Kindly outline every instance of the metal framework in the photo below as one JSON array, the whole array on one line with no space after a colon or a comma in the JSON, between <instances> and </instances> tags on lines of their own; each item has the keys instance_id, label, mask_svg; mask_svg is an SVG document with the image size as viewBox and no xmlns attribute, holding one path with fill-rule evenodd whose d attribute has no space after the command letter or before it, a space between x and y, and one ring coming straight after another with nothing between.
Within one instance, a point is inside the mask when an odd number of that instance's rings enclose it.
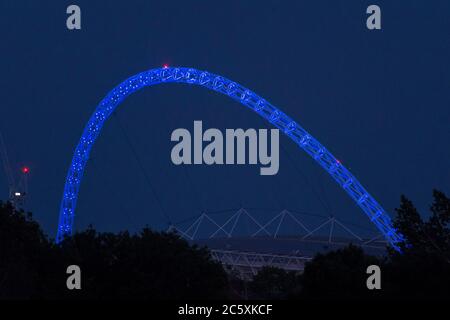
<instances>
[{"instance_id":1,"label":"metal framework","mask_svg":"<svg viewBox=\"0 0 450 320\"><path fill-rule=\"evenodd\" d=\"M326 217L285 209L279 212L275 212L265 223L256 215L251 213L245 208L222 210L209 213L204 212L196 217L169 226L168 232L174 232L188 241L201 246L207 245L210 249L211 257L216 261L222 264L227 272L245 280L250 280L264 267L274 267L289 271L302 273L307 262L313 259L315 251L305 250L313 245L316 249L320 247L324 250L341 248L351 243L355 244L374 254L384 254L387 243L379 233L364 237L355 232L349 225L332 216ZM259 241L266 241L270 238L283 240L295 240L294 250L280 252L273 248L267 250L246 245L252 239ZM221 249L225 245L220 242L214 244L214 239L227 241L232 238L239 242L232 242L234 248ZM253 228L242 234L236 233L239 226L245 225L249 228L248 221ZM306 223L306 216L320 218L314 223ZM337 228L346 234L336 235ZM289 234L285 232L287 226L290 230Z\"/></svg>"},{"instance_id":2,"label":"metal framework","mask_svg":"<svg viewBox=\"0 0 450 320\"><path fill-rule=\"evenodd\" d=\"M129 95L145 87L163 83L183 83L201 86L228 96L254 111L283 132L316 161L348 194L382 233L393 248L399 250L399 243L403 241L402 235L392 226L391 219L381 206L363 187L359 182L327 149L291 118L257 94L237 83L220 76L204 71L182 67L163 67L149 70L130 77L112 90L100 103L89 120L74 153L71 165L68 171L62 199L56 241L60 242L65 236L70 236L72 231L78 194L85 167L92 147L100 132L103 125L120 103Z\"/></svg>"},{"instance_id":3,"label":"metal framework","mask_svg":"<svg viewBox=\"0 0 450 320\"><path fill-rule=\"evenodd\" d=\"M287 255L246 252L224 250L211 250L211 257L216 261L222 264L229 273L237 272L238 277L247 280L252 279L262 267L274 267L286 270L286 271L303 272L306 262L310 261L312 258L308 257Z\"/></svg>"},{"instance_id":4,"label":"metal framework","mask_svg":"<svg viewBox=\"0 0 450 320\"><path fill-rule=\"evenodd\" d=\"M270 218L264 223L244 208L236 210L221 210L221 213L235 212L229 216L225 217L222 222L215 218L215 214L209 214L205 212L191 219L192 223L175 223L168 228L167 232L174 232L188 241L205 240L219 238L231 238L237 236L236 230L238 226L244 222L244 217L253 223L254 231L239 235L241 237L255 238L260 237L278 238L295 237L296 240L307 242L307 241L320 242L331 244L347 244L351 242L359 245L362 247L383 248L388 244L381 233L372 234L372 232L370 237L364 237L360 235L345 223L339 220L335 216L325 217L316 215L314 216L322 218L311 227L306 225L300 215L304 214L292 210L284 209ZM347 235L346 238L336 235L337 227ZM290 234L286 234L281 231L287 226L292 230Z\"/></svg>"}]
</instances>

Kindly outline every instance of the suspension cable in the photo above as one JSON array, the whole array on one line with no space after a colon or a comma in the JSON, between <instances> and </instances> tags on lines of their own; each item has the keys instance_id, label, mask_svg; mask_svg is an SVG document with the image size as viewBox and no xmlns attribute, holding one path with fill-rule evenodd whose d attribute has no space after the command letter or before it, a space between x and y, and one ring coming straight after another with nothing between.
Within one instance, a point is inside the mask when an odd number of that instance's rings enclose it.
<instances>
[{"instance_id":1,"label":"suspension cable","mask_svg":"<svg viewBox=\"0 0 450 320\"><path fill-rule=\"evenodd\" d=\"M110 183L105 175L99 166L96 165L95 158L90 158L90 164L93 166L95 174L97 175L108 190L109 193L113 195L117 202L117 207L119 211L122 215L125 215L132 224L135 225L135 221L129 213L127 209L126 211L121 201L121 197L118 196L118 192L112 186L115 184Z\"/></svg>"},{"instance_id":2,"label":"suspension cable","mask_svg":"<svg viewBox=\"0 0 450 320\"><path fill-rule=\"evenodd\" d=\"M151 182L151 180L147 173L143 164L132 142L130 137L125 129L116 113L117 112L113 112L113 117L116 121L121 131L125 138L126 142L130 149L136 161L139 166L147 185L156 201L159 208L167 222L169 227L172 225L172 221L164 208L160 199L156 191Z\"/></svg>"},{"instance_id":3,"label":"suspension cable","mask_svg":"<svg viewBox=\"0 0 450 320\"><path fill-rule=\"evenodd\" d=\"M282 152L286 155L288 160L291 162L292 166L295 170L303 179L310 187L313 192L314 196L318 199L322 206L328 214L331 214L331 209L320 195L319 193L309 180L307 176L300 170L286 149L282 144L280 144L280 148Z\"/></svg>"}]
</instances>

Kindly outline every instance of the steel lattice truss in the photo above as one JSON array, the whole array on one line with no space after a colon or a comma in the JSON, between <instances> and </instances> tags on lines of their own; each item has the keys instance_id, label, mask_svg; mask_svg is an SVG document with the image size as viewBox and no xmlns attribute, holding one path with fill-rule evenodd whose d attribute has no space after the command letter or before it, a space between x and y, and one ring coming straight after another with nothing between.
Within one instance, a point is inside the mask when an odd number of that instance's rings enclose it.
<instances>
[{"instance_id":1,"label":"steel lattice truss","mask_svg":"<svg viewBox=\"0 0 450 320\"><path fill-rule=\"evenodd\" d=\"M239 84L220 76L204 71L182 67L178 68L158 68L143 72L129 78L113 89L100 103L89 120L74 153L71 165L68 171L62 200L56 242L61 241L64 237L72 234L73 225L78 194L85 167L92 147L99 134L104 123L123 100L129 95L145 87L163 83L182 83L198 85L226 95L246 106L267 120L282 131L317 162L348 194L382 233L394 249L399 250L399 243L403 241L403 238L392 225L390 217L376 200L368 193L354 176L320 143L290 117L258 95Z\"/></svg>"},{"instance_id":2,"label":"steel lattice truss","mask_svg":"<svg viewBox=\"0 0 450 320\"><path fill-rule=\"evenodd\" d=\"M297 216L303 214L285 209L275 215L266 222L263 222L244 208L240 208L225 220L221 222L213 216L216 214L209 214L205 212L195 217L190 224L184 226L180 223L171 225L166 232L173 232L177 234L188 241L203 241L211 239L241 237L254 238L287 238L296 239L302 242L308 242L308 241L325 243L329 244L344 245L351 243L357 244L364 248L371 248L380 249L384 248L388 243L380 233L366 237L361 236L345 223L332 216L322 219L311 227L307 225ZM244 234L237 234L236 229L241 224L245 224L245 218L253 223L254 231ZM336 236L335 231L338 228L345 233L347 237L340 236ZM290 234L281 233L286 226L290 226L291 232ZM234 210L222 210L222 212L229 212Z\"/></svg>"},{"instance_id":3,"label":"steel lattice truss","mask_svg":"<svg viewBox=\"0 0 450 320\"><path fill-rule=\"evenodd\" d=\"M258 253L233 251L221 250L210 250L213 259L219 262L226 267L225 269L232 272L237 272L240 277L246 279L250 279L257 274L260 269L264 267L274 267L290 271L303 272L305 264L313 258L300 256L282 255Z\"/></svg>"}]
</instances>

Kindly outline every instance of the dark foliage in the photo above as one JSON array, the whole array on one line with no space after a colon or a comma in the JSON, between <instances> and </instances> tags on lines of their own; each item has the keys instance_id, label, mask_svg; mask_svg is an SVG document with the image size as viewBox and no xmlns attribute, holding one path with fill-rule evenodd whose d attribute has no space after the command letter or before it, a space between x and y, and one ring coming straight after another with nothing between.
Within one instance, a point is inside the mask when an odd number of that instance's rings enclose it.
<instances>
[{"instance_id":1,"label":"dark foliage","mask_svg":"<svg viewBox=\"0 0 450 320\"><path fill-rule=\"evenodd\" d=\"M366 255L362 249L352 245L336 251L318 255L306 265L303 275L274 268L264 268L248 283L226 275L221 266L212 260L206 249L192 246L174 234L155 232L147 228L135 236L125 232L117 234L97 232L91 228L63 241L62 245L56 245L45 236L37 223L33 221L30 215L17 211L8 203L0 203L0 299L21 299L28 298L51 299L207 299L230 298L280 299L423 299L450 298L450 199L442 192L434 191L429 218L425 221L409 199L403 196L394 221L395 226L406 238L402 254L390 250L386 258L378 258ZM69 291L66 287L66 267L73 264L80 265L82 272L82 290ZM372 264L380 265L382 290L367 290L367 267Z\"/></svg>"},{"instance_id":2,"label":"dark foliage","mask_svg":"<svg viewBox=\"0 0 450 320\"><path fill-rule=\"evenodd\" d=\"M396 210L398 215L393 223L406 238L406 242L403 246L403 254L391 251L389 260L385 265L385 278L387 293L390 297L405 298L425 298L429 299L440 298L450 298L450 199L441 191L433 190L433 202L431 206L429 219L425 221L418 212L411 201L402 195L400 207Z\"/></svg>"},{"instance_id":3,"label":"dark foliage","mask_svg":"<svg viewBox=\"0 0 450 320\"><path fill-rule=\"evenodd\" d=\"M207 249L192 246L174 234L154 232L147 228L137 235L131 235L125 232L117 234L107 233L98 233L91 228L66 240L59 246L48 240L36 222L22 212L18 212L9 204L0 204L0 298L13 299L39 298L44 299L164 299L217 299L227 297L228 292L227 277L221 266L212 260ZM82 290L68 290L66 286L66 268L73 264L80 266L82 274Z\"/></svg>"},{"instance_id":4,"label":"dark foliage","mask_svg":"<svg viewBox=\"0 0 450 320\"><path fill-rule=\"evenodd\" d=\"M10 203L0 203L0 298L9 298L16 299L34 297L41 297L47 289L52 277L53 265L54 260L58 255L57 250L48 240L37 223L33 221L30 214L26 214L22 211L16 211Z\"/></svg>"},{"instance_id":5,"label":"dark foliage","mask_svg":"<svg viewBox=\"0 0 450 320\"><path fill-rule=\"evenodd\" d=\"M330 299L367 298L376 294L374 291L368 291L366 284L366 280L368 276L366 272L367 267L374 264L379 265L380 261L374 257L366 255L361 248L351 245L348 247L322 255L322 254L317 255L311 262L306 265L302 278L303 289L301 297L311 299L323 298Z\"/></svg>"},{"instance_id":6,"label":"dark foliage","mask_svg":"<svg viewBox=\"0 0 450 320\"><path fill-rule=\"evenodd\" d=\"M361 248L353 246L325 254L320 254L307 264L302 275L291 275L276 269L265 269L261 276L256 277L251 286L259 298L329 299L450 299L450 200L444 193L434 190L429 220L424 221L412 202L402 195L394 225L406 237L406 242L402 247L402 255L389 249L389 255L382 259L366 255ZM367 274L367 267L373 264L380 266L381 270L381 290L368 290L366 286ZM291 280L296 285L288 285Z\"/></svg>"},{"instance_id":7,"label":"dark foliage","mask_svg":"<svg viewBox=\"0 0 450 320\"><path fill-rule=\"evenodd\" d=\"M295 272L289 272L278 268L270 267L263 267L248 285L253 298L262 299L268 299L272 300L277 299L286 299L294 295L299 294L301 289L300 278Z\"/></svg>"}]
</instances>

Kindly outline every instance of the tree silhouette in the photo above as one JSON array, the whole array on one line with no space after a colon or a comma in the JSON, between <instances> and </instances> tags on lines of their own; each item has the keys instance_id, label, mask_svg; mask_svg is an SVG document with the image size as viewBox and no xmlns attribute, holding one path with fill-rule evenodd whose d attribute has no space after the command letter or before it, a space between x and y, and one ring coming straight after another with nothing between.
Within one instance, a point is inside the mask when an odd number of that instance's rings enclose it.
<instances>
[{"instance_id":1,"label":"tree silhouette","mask_svg":"<svg viewBox=\"0 0 450 320\"><path fill-rule=\"evenodd\" d=\"M306 266L302 278L302 282L303 288L301 297L311 299L346 299L350 298L354 299L367 298L375 295L374 291L369 291L366 286L366 280L368 276L366 270L369 265L379 265L380 261L376 258L365 254L361 248L350 244L348 247L324 254L319 254L310 262Z\"/></svg>"},{"instance_id":2,"label":"tree silhouette","mask_svg":"<svg viewBox=\"0 0 450 320\"><path fill-rule=\"evenodd\" d=\"M403 195L393 223L406 238L406 243L402 245L403 255L391 250L385 258L378 258L367 255L361 248L351 245L339 250L317 255L307 264L302 275L275 268L264 267L248 284L227 276L221 265L212 260L207 249L191 245L174 233L155 232L146 227L139 234L121 233L99 233L91 227L66 239L59 245L48 239L31 215L17 210L9 203L0 203L0 299L210 299L248 296L252 299L360 299L387 298L391 299L430 298L450 298L450 199L442 192L434 190L429 218L425 221L410 200ZM82 290L68 290L66 286L66 270L69 265L79 265L82 273ZM382 290L367 290L367 267L373 264L380 265L382 272Z\"/></svg>"},{"instance_id":3,"label":"tree silhouette","mask_svg":"<svg viewBox=\"0 0 450 320\"><path fill-rule=\"evenodd\" d=\"M450 199L443 193L434 189L429 219L425 221L410 200L403 195L393 223L406 238L406 242L402 247L402 255L391 249L386 257L377 258L368 255L359 247L351 245L342 249L315 256L306 266L302 275L298 277L298 286L285 285L286 273L280 270L267 268L261 271L261 275L256 276L252 284L252 289L260 293L260 297L282 297L298 299L434 299L448 299L450 295ZM368 266L374 264L381 267L381 290L367 290L366 281L369 276L366 272ZM293 292L292 288L301 288Z\"/></svg>"},{"instance_id":4,"label":"tree silhouette","mask_svg":"<svg viewBox=\"0 0 450 320\"><path fill-rule=\"evenodd\" d=\"M0 202L0 298L17 299L29 298L42 296L46 290L45 282L51 278L51 269L52 265L47 265L48 259L52 257L54 253L54 248L42 231L39 225L32 220L31 214L16 210L9 202L5 203Z\"/></svg>"},{"instance_id":5,"label":"tree silhouette","mask_svg":"<svg viewBox=\"0 0 450 320\"><path fill-rule=\"evenodd\" d=\"M390 258L384 269L388 294L395 297L412 298L450 298L450 200L442 191L433 190L433 202L430 208L431 215L427 221L423 220L411 201L402 195L400 207L396 210L398 215L393 223L406 238L406 243L403 247L403 255L390 250Z\"/></svg>"},{"instance_id":6,"label":"tree silhouette","mask_svg":"<svg viewBox=\"0 0 450 320\"><path fill-rule=\"evenodd\" d=\"M127 232L117 233L98 233L92 227L64 240L61 245L56 245L45 236L38 224L23 212L17 211L8 203L0 203L0 299L26 299L30 298L51 299L213 299L226 298L228 294L227 276L221 266L211 258L207 249L190 245L173 233L159 233L146 228L136 235L131 235ZM66 270L69 265L80 265L82 276L82 290L68 290L66 286Z\"/></svg>"},{"instance_id":7,"label":"tree silhouette","mask_svg":"<svg viewBox=\"0 0 450 320\"><path fill-rule=\"evenodd\" d=\"M118 234L106 233L98 233L92 229L76 234L62 243L62 247L66 264L77 264L84 272L84 290L69 293L82 298L93 298L98 297L105 298L138 299L210 299L225 298L227 293L227 279L225 273L220 265L211 260L209 253L206 249L190 245L175 234L155 232L145 227L138 235L130 235L127 231Z\"/></svg>"},{"instance_id":8,"label":"tree silhouette","mask_svg":"<svg viewBox=\"0 0 450 320\"><path fill-rule=\"evenodd\" d=\"M300 277L297 273L285 271L285 270L273 267L263 267L252 280L249 285L249 289L252 291L252 295L256 298L263 299L285 299L289 297L300 293L301 290Z\"/></svg>"}]
</instances>

